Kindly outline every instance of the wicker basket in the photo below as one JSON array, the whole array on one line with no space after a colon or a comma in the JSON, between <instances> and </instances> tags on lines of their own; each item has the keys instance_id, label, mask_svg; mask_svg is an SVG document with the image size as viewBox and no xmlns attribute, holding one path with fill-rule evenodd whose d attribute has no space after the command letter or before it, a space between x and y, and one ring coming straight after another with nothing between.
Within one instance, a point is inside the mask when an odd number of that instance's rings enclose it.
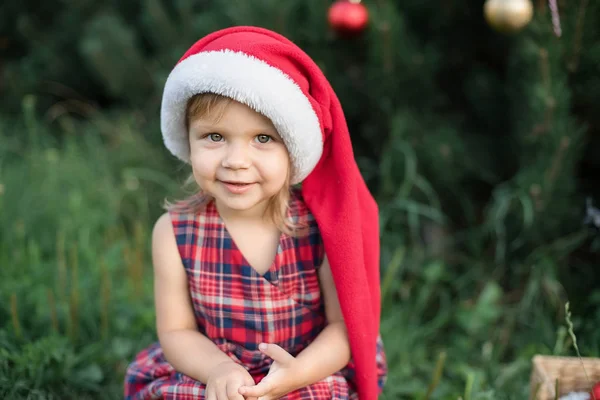
<instances>
[{"instance_id":1,"label":"wicker basket","mask_svg":"<svg viewBox=\"0 0 600 400\"><path fill-rule=\"evenodd\" d=\"M543 356L538 356L533 357L533 367L531 375L531 389L530 400L554 400L556 398L556 386L558 380L558 397L571 392L590 391L594 383L600 382L600 358L589 358L565 357Z\"/></svg>"}]
</instances>

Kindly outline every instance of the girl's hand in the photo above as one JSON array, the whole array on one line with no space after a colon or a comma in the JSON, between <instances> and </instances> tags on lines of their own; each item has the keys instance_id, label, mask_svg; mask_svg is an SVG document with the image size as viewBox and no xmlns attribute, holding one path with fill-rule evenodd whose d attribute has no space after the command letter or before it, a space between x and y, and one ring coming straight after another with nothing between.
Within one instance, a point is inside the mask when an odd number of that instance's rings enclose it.
<instances>
[{"instance_id":1,"label":"girl's hand","mask_svg":"<svg viewBox=\"0 0 600 400\"><path fill-rule=\"evenodd\" d=\"M300 388L298 385L297 374L294 369L297 359L276 344L263 344L258 347L263 353L274 360L267 375L256 385L244 385L239 388L239 393L247 399L256 398L259 400L273 400L278 399L295 390Z\"/></svg>"},{"instance_id":2,"label":"girl's hand","mask_svg":"<svg viewBox=\"0 0 600 400\"><path fill-rule=\"evenodd\" d=\"M254 385L254 380L247 370L233 361L228 361L218 364L209 376L205 391L205 400L258 400L254 397L250 396L243 397L239 392L240 387L245 386Z\"/></svg>"}]
</instances>

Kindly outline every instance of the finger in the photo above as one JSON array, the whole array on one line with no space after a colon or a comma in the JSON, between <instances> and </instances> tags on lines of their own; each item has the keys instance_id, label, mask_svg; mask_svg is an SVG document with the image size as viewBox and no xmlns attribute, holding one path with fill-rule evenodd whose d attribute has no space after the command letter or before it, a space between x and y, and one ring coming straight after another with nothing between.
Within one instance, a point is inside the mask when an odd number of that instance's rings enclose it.
<instances>
[{"instance_id":1,"label":"finger","mask_svg":"<svg viewBox=\"0 0 600 400\"><path fill-rule=\"evenodd\" d=\"M205 389L205 399L208 400L217 400L215 391L212 385L207 385Z\"/></svg>"},{"instance_id":2,"label":"finger","mask_svg":"<svg viewBox=\"0 0 600 400\"><path fill-rule=\"evenodd\" d=\"M248 377L240 388L243 387L251 387L255 386L255 382L253 378L249 377ZM247 396L246 395L245 400L259 400L258 397L251 396ZM239 393L239 388L238 391Z\"/></svg>"},{"instance_id":3,"label":"finger","mask_svg":"<svg viewBox=\"0 0 600 400\"><path fill-rule=\"evenodd\" d=\"M239 388L239 393L243 395L247 399L253 397L260 397L265 396L271 391L271 387L270 383L263 380L258 384L254 386L243 386Z\"/></svg>"},{"instance_id":4,"label":"finger","mask_svg":"<svg viewBox=\"0 0 600 400\"><path fill-rule=\"evenodd\" d=\"M294 357L278 345L262 343L258 346L260 351L274 360L284 365L288 364L291 361L295 359Z\"/></svg>"},{"instance_id":5,"label":"finger","mask_svg":"<svg viewBox=\"0 0 600 400\"><path fill-rule=\"evenodd\" d=\"M217 400L228 400L228 397L225 383L221 384L216 387Z\"/></svg>"},{"instance_id":6,"label":"finger","mask_svg":"<svg viewBox=\"0 0 600 400\"><path fill-rule=\"evenodd\" d=\"M250 375L248 376L247 376L242 385L243 386L254 386L256 383L254 379Z\"/></svg>"},{"instance_id":7,"label":"finger","mask_svg":"<svg viewBox=\"0 0 600 400\"><path fill-rule=\"evenodd\" d=\"M241 382L237 381L229 381L227 384L226 389L227 399L230 400L244 400L244 396L241 395L238 390L241 386Z\"/></svg>"}]
</instances>

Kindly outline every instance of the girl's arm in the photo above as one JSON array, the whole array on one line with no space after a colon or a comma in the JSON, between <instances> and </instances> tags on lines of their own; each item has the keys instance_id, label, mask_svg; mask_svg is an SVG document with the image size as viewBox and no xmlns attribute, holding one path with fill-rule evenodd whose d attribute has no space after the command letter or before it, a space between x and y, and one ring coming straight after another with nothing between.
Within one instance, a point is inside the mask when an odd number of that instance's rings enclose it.
<instances>
[{"instance_id":1,"label":"girl's arm","mask_svg":"<svg viewBox=\"0 0 600 400\"><path fill-rule=\"evenodd\" d=\"M224 362L233 361L211 341L198 331L189 294L187 276L181 261L169 214L165 213L158 219L153 230L152 239L152 255L154 270L154 289L156 313L156 320L158 337L166 359L176 370L194 379L206 384L208 380L209 373L214 370L216 366Z\"/></svg>"},{"instance_id":2,"label":"girl's arm","mask_svg":"<svg viewBox=\"0 0 600 400\"><path fill-rule=\"evenodd\" d=\"M346 328L343 318L328 260L326 256L319 270L319 277L321 289L324 299L327 324L325 328L306 349L296 356L296 369L301 387L312 384L321 380L344 368L350 360L351 354Z\"/></svg>"}]
</instances>

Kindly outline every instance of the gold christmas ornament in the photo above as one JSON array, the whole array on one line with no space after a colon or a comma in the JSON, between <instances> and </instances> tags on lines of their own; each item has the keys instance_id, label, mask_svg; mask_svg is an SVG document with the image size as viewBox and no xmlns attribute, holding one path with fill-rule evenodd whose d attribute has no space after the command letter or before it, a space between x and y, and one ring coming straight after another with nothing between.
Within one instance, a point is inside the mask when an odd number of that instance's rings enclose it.
<instances>
[{"instance_id":1,"label":"gold christmas ornament","mask_svg":"<svg viewBox=\"0 0 600 400\"><path fill-rule=\"evenodd\" d=\"M513 33L518 31L527 25L531 20L533 16L533 5L531 0L486 0L484 7L484 16L489 25L496 30L503 33Z\"/></svg>"}]
</instances>

